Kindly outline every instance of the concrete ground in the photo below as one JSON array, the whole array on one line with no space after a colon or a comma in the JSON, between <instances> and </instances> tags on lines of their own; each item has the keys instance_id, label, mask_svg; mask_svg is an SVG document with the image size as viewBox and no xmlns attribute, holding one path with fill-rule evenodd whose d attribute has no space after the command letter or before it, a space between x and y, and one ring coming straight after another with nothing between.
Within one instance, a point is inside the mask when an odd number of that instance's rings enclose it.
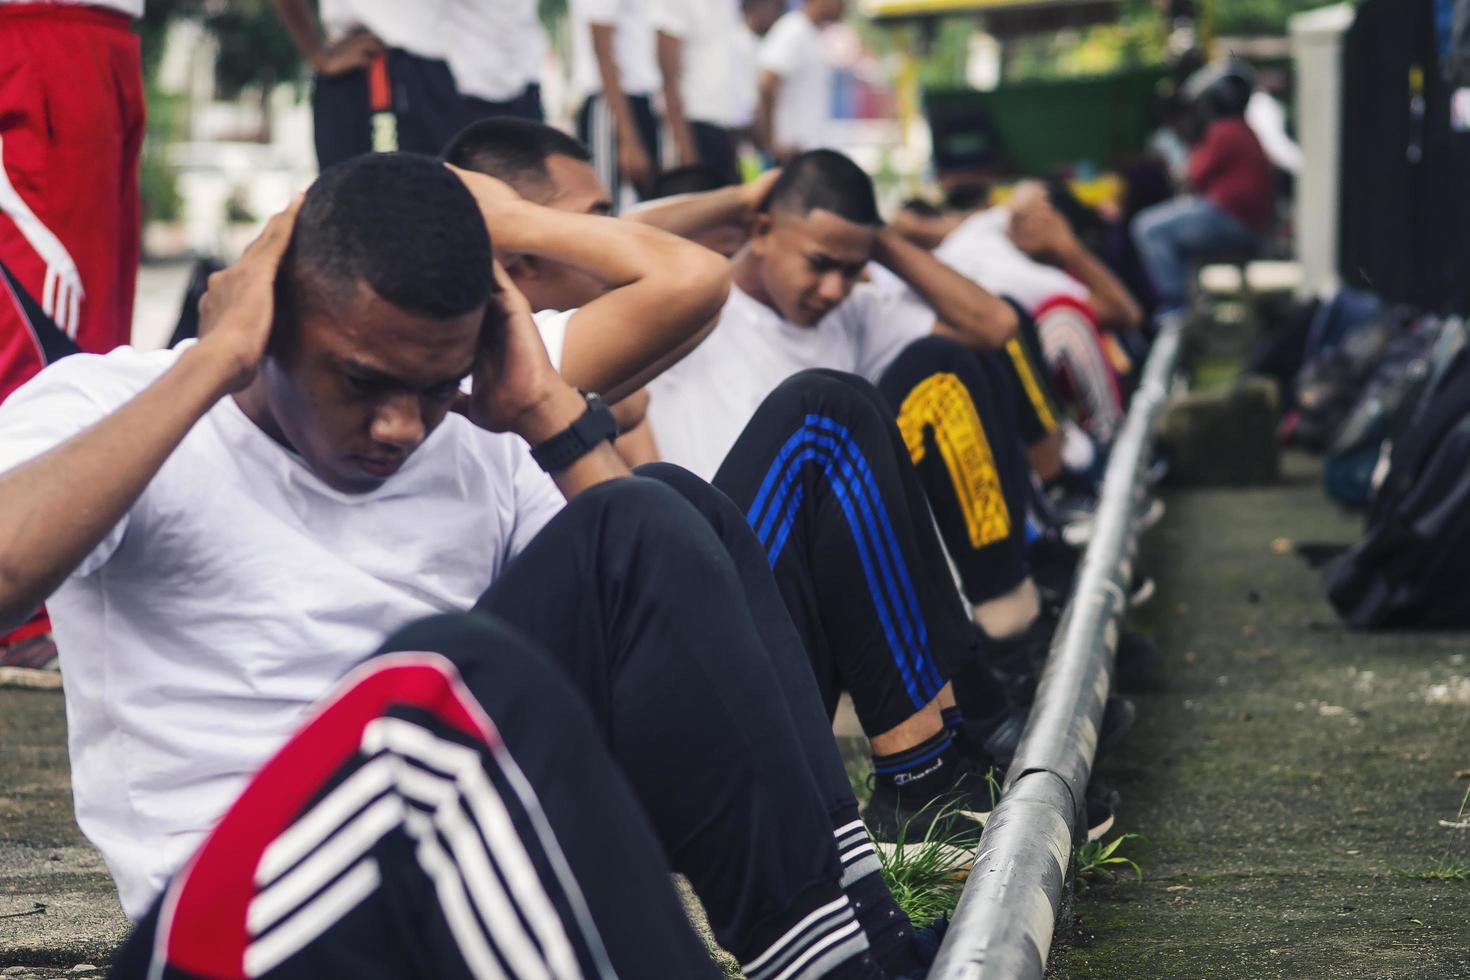
<instances>
[{"instance_id":1,"label":"concrete ground","mask_svg":"<svg viewBox=\"0 0 1470 980\"><path fill-rule=\"evenodd\" d=\"M1123 845L1145 870L1142 884L1129 874L1083 886L1076 899L1073 922L1060 924L1051 973L1060 980L1103 978L1470 978L1470 881L1408 877L1456 859L1470 866L1470 831L1450 829L1470 782L1452 775L1470 767L1470 638L1463 634L1365 634L1346 631L1324 599L1320 579L1290 548L1300 541L1355 541L1360 521L1335 509L1322 494L1314 461L1288 455L1284 484L1263 490L1185 490L1168 495L1169 514L1148 540L1149 566L1161 589L1140 623L1157 638L1165 660L1158 691L1136 695L1140 722L1112 757L1101 762L1098 776L1123 794L1118 829L1148 838Z\"/></svg>"}]
</instances>

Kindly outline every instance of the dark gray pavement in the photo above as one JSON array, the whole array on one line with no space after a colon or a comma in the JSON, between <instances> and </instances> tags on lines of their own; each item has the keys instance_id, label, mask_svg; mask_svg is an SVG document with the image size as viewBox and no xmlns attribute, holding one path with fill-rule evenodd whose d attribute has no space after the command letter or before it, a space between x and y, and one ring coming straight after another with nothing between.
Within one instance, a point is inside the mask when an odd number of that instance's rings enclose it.
<instances>
[{"instance_id":1,"label":"dark gray pavement","mask_svg":"<svg viewBox=\"0 0 1470 980\"><path fill-rule=\"evenodd\" d=\"M1160 592L1139 622L1158 639L1165 662L1159 691L1138 695L1139 723L1098 775L1123 794L1119 830L1144 834L1149 843L1128 848L1144 867L1144 883L1129 877L1091 885L1077 896L1073 929L1062 924L1052 972L1056 978L1354 978L1470 978L1470 881L1421 880L1398 873L1430 871L1446 856L1470 863L1470 832L1440 825L1453 819L1470 782L1451 775L1470 766L1470 637L1465 634L1360 634L1344 630L1324 598L1319 576L1290 550L1296 541L1354 541L1360 520L1335 509L1322 494L1314 460L1288 455L1284 484L1261 490L1184 490L1168 494L1169 513L1146 544Z\"/></svg>"}]
</instances>

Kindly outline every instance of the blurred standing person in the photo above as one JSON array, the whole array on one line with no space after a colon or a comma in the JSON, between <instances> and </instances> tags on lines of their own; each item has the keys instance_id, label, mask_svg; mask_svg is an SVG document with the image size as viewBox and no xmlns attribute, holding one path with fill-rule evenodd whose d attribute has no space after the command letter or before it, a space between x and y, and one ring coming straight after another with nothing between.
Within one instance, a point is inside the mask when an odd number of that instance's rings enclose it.
<instances>
[{"instance_id":1,"label":"blurred standing person","mask_svg":"<svg viewBox=\"0 0 1470 980\"><path fill-rule=\"evenodd\" d=\"M581 103L577 119L577 134L593 153L594 168L606 186L613 190L615 210L631 188L635 201L647 189L657 171L660 154L659 126L651 98L660 85L654 32L647 0L568 0L572 34L572 86Z\"/></svg>"},{"instance_id":2,"label":"blurred standing person","mask_svg":"<svg viewBox=\"0 0 1470 980\"><path fill-rule=\"evenodd\" d=\"M130 22L143 14L144 0L97 0L87 3L0 2L0 402L57 356L77 350L104 353L129 341L141 235L138 164L145 119L139 43ZM55 648L44 615L9 635L0 635L0 667L20 672L31 682L53 686L57 681Z\"/></svg>"},{"instance_id":3,"label":"blurred standing person","mask_svg":"<svg viewBox=\"0 0 1470 980\"><path fill-rule=\"evenodd\" d=\"M738 0L652 0L653 21L657 32L657 56L662 77L666 128L675 146L680 166L702 164L732 183L739 181L737 130L750 121L743 116L749 102L742 91L748 86L753 93L755 83L750 64L740 53L741 35L749 33L743 21Z\"/></svg>"},{"instance_id":4,"label":"blurred standing person","mask_svg":"<svg viewBox=\"0 0 1470 980\"><path fill-rule=\"evenodd\" d=\"M312 98L315 146L321 169L360 154L398 150L436 154L457 130L461 115L460 98L446 58L446 37L443 0L404 3L397 0L320 0L320 21L312 9L312 0L274 0L277 12L301 54L316 72Z\"/></svg>"},{"instance_id":5,"label":"blurred standing person","mask_svg":"<svg viewBox=\"0 0 1470 980\"><path fill-rule=\"evenodd\" d=\"M760 76L757 127L757 143L779 163L799 152L823 146L830 121L833 83L831 70L822 51L821 34L824 27L841 19L845 8L845 0L806 0L777 20L762 42L759 55Z\"/></svg>"},{"instance_id":6,"label":"blurred standing person","mask_svg":"<svg viewBox=\"0 0 1470 980\"><path fill-rule=\"evenodd\" d=\"M735 31L731 89L737 104L738 127L742 139L751 143L757 143L757 123L760 79L759 52L761 42L785 11L784 0L740 0L743 25Z\"/></svg>"},{"instance_id":7,"label":"blurred standing person","mask_svg":"<svg viewBox=\"0 0 1470 980\"><path fill-rule=\"evenodd\" d=\"M549 44L538 14L537 0L446 0L445 21L447 31L448 61L462 101L461 126L482 118L508 116L544 123L540 79Z\"/></svg>"},{"instance_id":8,"label":"blurred standing person","mask_svg":"<svg viewBox=\"0 0 1470 980\"><path fill-rule=\"evenodd\" d=\"M1203 137L1190 154L1187 178L1190 194L1143 210L1135 218L1131 229L1134 242L1158 297L1158 311L1167 312L1184 308L1188 299L1192 259L1220 249L1257 250L1274 216L1274 179L1272 167L1259 141L1244 118L1251 85L1235 75L1225 75L1198 95L1200 110L1208 124Z\"/></svg>"}]
</instances>

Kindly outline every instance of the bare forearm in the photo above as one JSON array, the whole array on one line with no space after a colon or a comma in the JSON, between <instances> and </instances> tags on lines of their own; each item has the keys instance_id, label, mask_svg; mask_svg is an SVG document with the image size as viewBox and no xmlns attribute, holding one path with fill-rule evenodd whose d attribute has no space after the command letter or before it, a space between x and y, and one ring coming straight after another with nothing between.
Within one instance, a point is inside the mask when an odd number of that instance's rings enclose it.
<instances>
[{"instance_id":1,"label":"bare forearm","mask_svg":"<svg viewBox=\"0 0 1470 980\"><path fill-rule=\"evenodd\" d=\"M1059 256L1063 268L1086 286L1090 292L1092 304L1101 326L1113 329L1129 330L1137 327L1142 321L1142 310L1126 288L1100 260L1080 244L1067 254Z\"/></svg>"},{"instance_id":2,"label":"bare forearm","mask_svg":"<svg viewBox=\"0 0 1470 980\"><path fill-rule=\"evenodd\" d=\"M1002 347L1019 329L1018 317L1008 303L992 294L890 229L885 228L879 234L875 258L906 282L934 310L937 320L948 325L973 345L991 349Z\"/></svg>"},{"instance_id":3,"label":"bare forearm","mask_svg":"<svg viewBox=\"0 0 1470 980\"><path fill-rule=\"evenodd\" d=\"M663 87L665 124L675 141L681 163L687 165L698 163L698 158L689 121L682 100L683 54L683 43L681 39L659 31L657 35L657 52Z\"/></svg>"},{"instance_id":4,"label":"bare forearm","mask_svg":"<svg viewBox=\"0 0 1470 980\"><path fill-rule=\"evenodd\" d=\"M621 221L640 223L683 238L708 230L730 224L745 225L751 220L753 209L748 193L740 186L732 186L704 193L686 194L639 204L622 215Z\"/></svg>"},{"instance_id":5,"label":"bare forearm","mask_svg":"<svg viewBox=\"0 0 1470 980\"><path fill-rule=\"evenodd\" d=\"M774 154L774 119L775 103L781 83L780 76L768 70L762 74L759 84L757 111L755 126L755 139L757 146L769 153Z\"/></svg>"},{"instance_id":6,"label":"bare forearm","mask_svg":"<svg viewBox=\"0 0 1470 980\"><path fill-rule=\"evenodd\" d=\"M312 10L309 0L274 0L274 4L281 21L304 59L308 62L314 64L322 48L322 34L316 17Z\"/></svg>"},{"instance_id":7,"label":"bare forearm","mask_svg":"<svg viewBox=\"0 0 1470 980\"><path fill-rule=\"evenodd\" d=\"M617 440L617 451L629 467L634 467L660 460L650 421L645 420L630 429Z\"/></svg>"},{"instance_id":8,"label":"bare forearm","mask_svg":"<svg viewBox=\"0 0 1470 980\"><path fill-rule=\"evenodd\" d=\"M609 25L594 24L590 26L594 54L598 67L604 101L613 115L620 139L636 139L638 130L623 88L614 50L615 28Z\"/></svg>"},{"instance_id":9,"label":"bare forearm","mask_svg":"<svg viewBox=\"0 0 1470 980\"><path fill-rule=\"evenodd\" d=\"M0 629L23 619L46 599L121 520L193 425L222 395L228 373L200 345L182 355L176 365L119 410L46 453L0 476Z\"/></svg>"}]
</instances>

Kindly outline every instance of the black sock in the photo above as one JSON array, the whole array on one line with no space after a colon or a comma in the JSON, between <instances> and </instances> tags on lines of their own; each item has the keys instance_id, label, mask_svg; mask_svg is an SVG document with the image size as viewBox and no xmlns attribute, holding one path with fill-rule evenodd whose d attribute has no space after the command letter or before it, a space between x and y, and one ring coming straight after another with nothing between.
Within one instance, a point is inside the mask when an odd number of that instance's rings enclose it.
<instances>
[{"instance_id":1,"label":"black sock","mask_svg":"<svg viewBox=\"0 0 1470 980\"><path fill-rule=\"evenodd\" d=\"M958 740L963 729L964 721L963 713L957 705L941 709L941 717L944 727Z\"/></svg>"},{"instance_id":2,"label":"black sock","mask_svg":"<svg viewBox=\"0 0 1470 980\"><path fill-rule=\"evenodd\" d=\"M958 757L952 734L946 727L927 740L903 752L885 756L875 756L873 762L877 781L913 800L922 803L935 799L948 787L953 778Z\"/></svg>"},{"instance_id":3,"label":"black sock","mask_svg":"<svg viewBox=\"0 0 1470 980\"><path fill-rule=\"evenodd\" d=\"M843 866L842 886L868 939L871 955L889 976L921 975L923 966L912 946L913 927L907 916L898 905L883 878L875 847L854 806L834 813L835 836Z\"/></svg>"}]
</instances>

